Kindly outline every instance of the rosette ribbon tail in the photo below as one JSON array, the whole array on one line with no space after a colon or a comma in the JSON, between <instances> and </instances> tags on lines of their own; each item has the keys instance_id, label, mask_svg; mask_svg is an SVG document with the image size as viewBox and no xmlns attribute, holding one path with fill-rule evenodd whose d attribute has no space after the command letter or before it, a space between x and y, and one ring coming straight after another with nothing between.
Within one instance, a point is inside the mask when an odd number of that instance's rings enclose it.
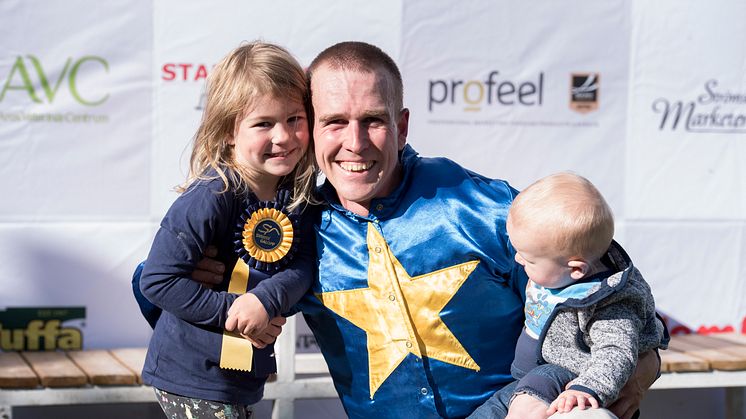
<instances>
[{"instance_id":1,"label":"rosette ribbon tail","mask_svg":"<svg viewBox=\"0 0 746 419\"><path fill-rule=\"evenodd\" d=\"M251 371L253 358L253 348L250 342L237 333L224 330L223 334L220 361L220 368L247 371ZM244 294L247 290L249 274L249 268L243 260L239 257L232 273L228 288L229 293L239 294Z\"/></svg>"}]
</instances>

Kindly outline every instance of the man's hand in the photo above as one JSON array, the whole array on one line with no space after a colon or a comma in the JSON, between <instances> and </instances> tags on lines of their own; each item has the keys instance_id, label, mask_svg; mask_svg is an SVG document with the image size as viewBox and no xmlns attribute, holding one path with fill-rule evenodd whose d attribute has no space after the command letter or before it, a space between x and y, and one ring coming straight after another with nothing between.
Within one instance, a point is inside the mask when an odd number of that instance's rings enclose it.
<instances>
[{"instance_id":1,"label":"man's hand","mask_svg":"<svg viewBox=\"0 0 746 419\"><path fill-rule=\"evenodd\" d=\"M587 393L576 390L566 390L561 393L558 396L550 405L546 412L548 416L558 412L563 413L571 411L576 404L580 410L584 410L588 406L595 408L599 408L599 403L594 397Z\"/></svg>"},{"instance_id":2,"label":"man's hand","mask_svg":"<svg viewBox=\"0 0 746 419\"><path fill-rule=\"evenodd\" d=\"M223 280L223 273L225 272L225 268L224 264L214 259L217 255L217 248L214 246L208 246L204 253L204 257L198 262L192 275L193 280L200 283L207 288L211 288L215 285L220 284Z\"/></svg>"},{"instance_id":3,"label":"man's hand","mask_svg":"<svg viewBox=\"0 0 746 419\"><path fill-rule=\"evenodd\" d=\"M548 417L547 410L547 404L541 400L526 394L519 394L513 398L510 404L508 414L505 419L544 419Z\"/></svg>"},{"instance_id":4,"label":"man's hand","mask_svg":"<svg viewBox=\"0 0 746 419\"><path fill-rule=\"evenodd\" d=\"M286 319L283 317L276 317L271 319L268 326L263 330L253 336L241 335L251 342L253 346L261 349L275 342L282 330L282 326L286 323Z\"/></svg>"},{"instance_id":5,"label":"man's hand","mask_svg":"<svg viewBox=\"0 0 746 419\"><path fill-rule=\"evenodd\" d=\"M247 336L253 336L267 328L270 320L267 312L258 298L253 293L245 293L237 298L232 304L228 311L228 317L224 328L229 331L234 331Z\"/></svg>"},{"instance_id":6,"label":"man's hand","mask_svg":"<svg viewBox=\"0 0 746 419\"><path fill-rule=\"evenodd\" d=\"M649 350L639 356L638 362L635 371L621 391L617 400L607 408L621 419L630 419L638 408L643 398L645 392L656 380L660 366L660 362L654 350Z\"/></svg>"}]
</instances>

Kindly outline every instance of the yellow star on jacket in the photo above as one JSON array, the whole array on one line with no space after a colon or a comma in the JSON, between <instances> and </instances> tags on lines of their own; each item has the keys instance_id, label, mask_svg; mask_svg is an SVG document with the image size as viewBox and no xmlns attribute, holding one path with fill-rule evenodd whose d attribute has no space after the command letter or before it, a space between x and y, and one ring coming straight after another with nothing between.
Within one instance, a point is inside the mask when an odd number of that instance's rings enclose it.
<instances>
[{"instance_id":1,"label":"yellow star on jacket","mask_svg":"<svg viewBox=\"0 0 746 419\"><path fill-rule=\"evenodd\" d=\"M411 278L391 251L383 238L373 225L368 224L367 240L369 257L368 276L368 288L321 293L316 295L326 307L365 331L367 335L367 343L371 399L382 384L409 353L420 357L424 356L444 362L478 371L479 367L438 315L475 268L480 261L466 262Z\"/></svg>"}]
</instances>

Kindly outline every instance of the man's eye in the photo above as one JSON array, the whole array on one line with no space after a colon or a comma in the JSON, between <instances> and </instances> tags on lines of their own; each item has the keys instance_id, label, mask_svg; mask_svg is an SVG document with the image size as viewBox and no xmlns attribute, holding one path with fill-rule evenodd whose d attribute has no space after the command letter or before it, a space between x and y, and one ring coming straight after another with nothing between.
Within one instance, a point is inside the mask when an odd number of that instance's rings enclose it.
<instances>
[{"instance_id":1,"label":"man's eye","mask_svg":"<svg viewBox=\"0 0 746 419\"><path fill-rule=\"evenodd\" d=\"M329 126L336 126L343 125L347 122L341 119L334 119L336 120L331 120L327 121L326 125Z\"/></svg>"},{"instance_id":2,"label":"man's eye","mask_svg":"<svg viewBox=\"0 0 746 419\"><path fill-rule=\"evenodd\" d=\"M368 117L363 120L363 124L370 126L378 126L385 125L386 121L383 119L379 117Z\"/></svg>"}]
</instances>

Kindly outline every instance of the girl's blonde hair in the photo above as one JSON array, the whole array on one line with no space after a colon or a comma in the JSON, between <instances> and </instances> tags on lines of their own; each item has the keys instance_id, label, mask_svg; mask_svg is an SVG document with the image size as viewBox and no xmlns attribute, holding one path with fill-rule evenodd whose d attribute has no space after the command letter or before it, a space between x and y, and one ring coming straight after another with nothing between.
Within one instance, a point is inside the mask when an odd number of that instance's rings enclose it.
<instances>
[{"instance_id":1,"label":"girl's blonde hair","mask_svg":"<svg viewBox=\"0 0 746 419\"><path fill-rule=\"evenodd\" d=\"M177 187L177 191L184 192L189 185L198 180L208 180L216 177L208 174L213 169L223 181L225 186L222 192L227 192L232 184L240 194L250 191L247 172L235 161L234 149L228 142L233 137L237 121L264 95L283 97L303 103L308 114L309 101L304 71L295 58L285 49L276 45L258 41L241 45L223 58L213 69L207 79L206 102L200 125L195 136L190 162L190 171L185 183ZM316 183L317 171L313 150L313 141L309 141L308 148L292 172L280 179L278 185L291 178L293 184L293 195L289 209L293 209L304 203L315 203L313 192Z\"/></svg>"}]
</instances>

